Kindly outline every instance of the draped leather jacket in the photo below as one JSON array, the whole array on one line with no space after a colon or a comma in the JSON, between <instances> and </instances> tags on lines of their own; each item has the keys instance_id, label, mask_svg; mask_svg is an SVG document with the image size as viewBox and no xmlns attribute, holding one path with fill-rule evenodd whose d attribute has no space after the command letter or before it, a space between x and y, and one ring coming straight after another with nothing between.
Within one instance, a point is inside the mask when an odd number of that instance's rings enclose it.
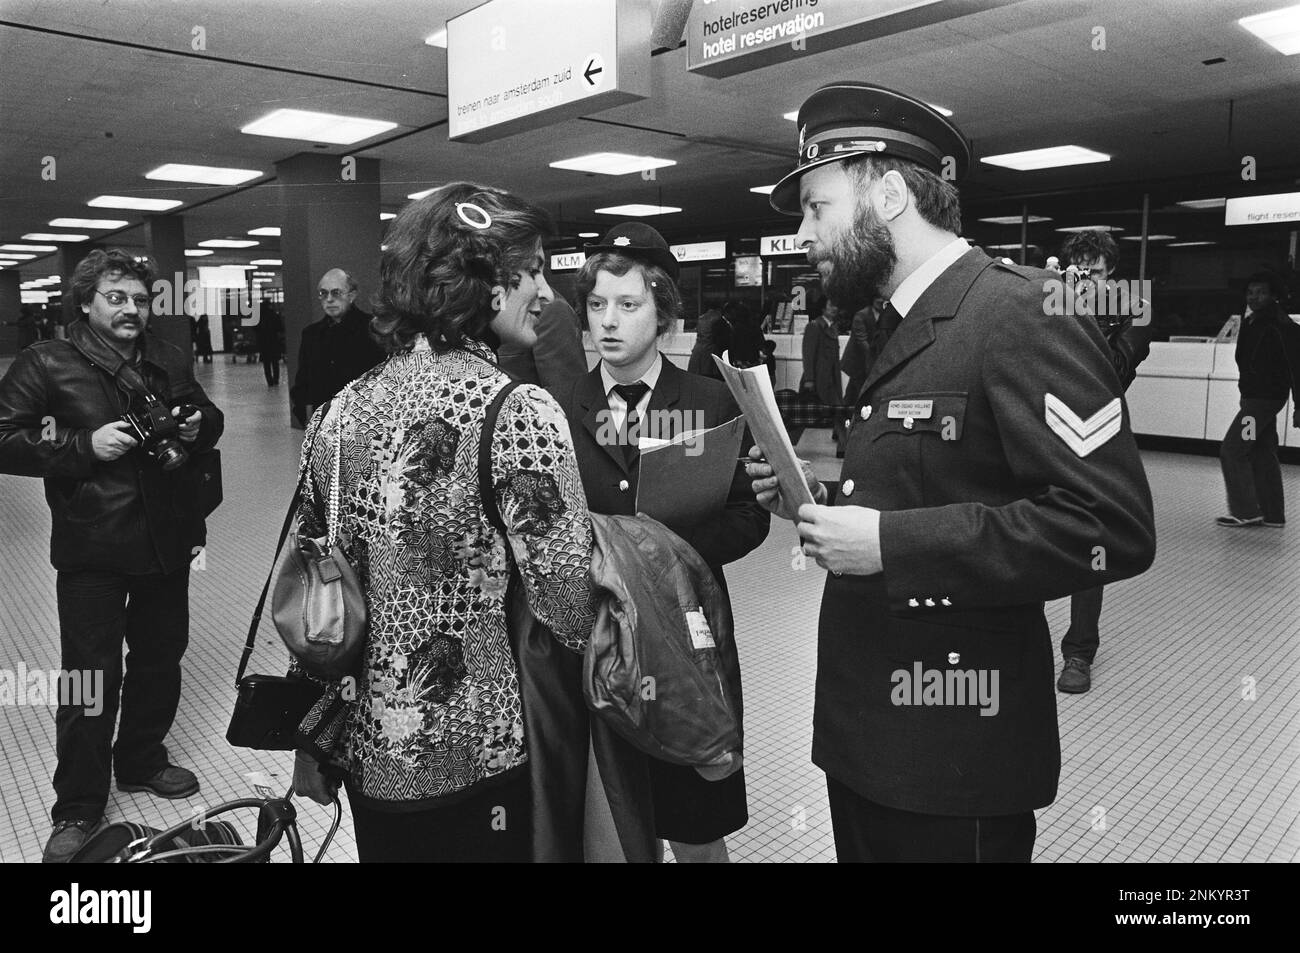
<instances>
[{"instance_id":1,"label":"draped leather jacket","mask_svg":"<svg viewBox=\"0 0 1300 953\"><path fill-rule=\"evenodd\" d=\"M201 408L202 421L196 441L186 446L192 461L169 473L139 446L113 461L97 460L90 439L97 428L121 418L131 399L116 373L126 361L82 319L68 326L68 339L39 342L23 350L0 382L0 472L45 478L45 495L52 514L51 562L56 570L109 570L128 573L171 572L185 566L205 540L205 527L199 497L200 474L193 462L192 453L213 448L223 431L224 417L195 380L188 357L168 342L147 333L138 340L142 360L136 367L154 394L170 408L188 402Z\"/></svg>"}]
</instances>

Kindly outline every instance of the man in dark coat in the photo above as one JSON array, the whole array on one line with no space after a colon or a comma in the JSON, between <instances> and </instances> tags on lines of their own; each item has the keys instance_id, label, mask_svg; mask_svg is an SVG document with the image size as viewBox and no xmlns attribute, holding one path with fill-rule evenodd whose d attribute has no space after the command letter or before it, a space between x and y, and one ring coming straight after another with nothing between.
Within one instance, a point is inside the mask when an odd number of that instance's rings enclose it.
<instances>
[{"instance_id":1,"label":"man in dark coat","mask_svg":"<svg viewBox=\"0 0 1300 953\"><path fill-rule=\"evenodd\" d=\"M1075 694L1087 692L1091 686L1091 668L1099 647L1099 629L1104 587L1094 586L1072 595L1070 625L1060 647L1064 665L1057 686L1059 691ZM1141 305L1143 314L1103 314L1107 307L1087 307L1093 312L1107 349L1107 356L1116 372L1123 390L1127 390L1136 377L1137 367L1149 355L1150 301L1134 301L1133 306ZM1113 276L1119 260L1119 247L1106 231L1089 230L1073 234L1062 244L1062 257L1067 264L1067 281L1071 271L1081 279L1093 282L1092 302L1101 302L1106 284Z\"/></svg>"},{"instance_id":2,"label":"man in dark coat","mask_svg":"<svg viewBox=\"0 0 1300 953\"><path fill-rule=\"evenodd\" d=\"M69 325L67 340L40 342L21 352L0 383L0 473L42 477L52 517L51 562L56 570L62 671L82 689L58 700L54 828L44 853L46 862L65 861L99 825L107 803L111 768L122 791L149 791L163 798L184 798L199 792L199 782L190 770L170 764L164 741L177 711L181 688L181 664L189 633L188 587L190 564L206 541L199 489L202 477L191 456L215 446L225 421L194 378L188 356L163 339L146 333L152 273L148 265L116 249L93 252L75 268L72 287L85 318ZM165 435L191 459L156 454L122 418L129 409L139 415L148 404L161 420L174 419L179 429ZM121 725L113 742L120 697ZM124 642L129 649L124 676L122 655ZM198 409L182 417L185 403Z\"/></svg>"},{"instance_id":3,"label":"man in dark coat","mask_svg":"<svg viewBox=\"0 0 1300 953\"><path fill-rule=\"evenodd\" d=\"M571 390L574 381L587 373L588 365L577 316L569 303L562 298L558 298L543 309L534 326L536 342L530 349L504 341L498 350L498 362L503 370L517 380L542 386L557 398Z\"/></svg>"},{"instance_id":4,"label":"man in dark coat","mask_svg":"<svg viewBox=\"0 0 1300 953\"><path fill-rule=\"evenodd\" d=\"M819 625L813 759L826 773L837 852L840 861L1030 861L1036 830L1034 811L1055 799L1060 765L1051 644L1043 602L1143 572L1155 557L1151 497L1115 375L1095 325L1045 314L1044 272L992 260L960 239L960 207L950 176L961 176L970 161L969 146L954 125L920 100L867 84L843 82L820 88L800 109L799 166L771 194L775 209L804 216L797 235L832 300L861 302L876 288L890 300L880 319L889 336L855 405L836 506L805 468L816 501L793 512L764 462L748 466L761 502L796 523L806 553L829 571Z\"/></svg>"},{"instance_id":5,"label":"man in dark coat","mask_svg":"<svg viewBox=\"0 0 1300 953\"><path fill-rule=\"evenodd\" d=\"M256 328L256 342L268 387L277 386L279 382L282 353L283 322L278 310L274 305L264 304L260 307L259 322Z\"/></svg>"},{"instance_id":6,"label":"man in dark coat","mask_svg":"<svg viewBox=\"0 0 1300 953\"><path fill-rule=\"evenodd\" d=\"M293 416L299 426L304 426L312 410L331 398L344 386L381 362L385 355L369 334L370 315L355 306L359 286L344 270L335 268L329 271L320 279L317 292L324 312L323 319L308 326L302 332L296 376L291 391Z\"/></svg>"},{"instance_id":7,"label":"man in dark coat","mask_svg":"<svg viewBox=\"0 0 1300 953\"><path fill-rule=\"evenodd\" d=\"M688 363L687 369L689 373L721 380L721 375L711 357L715 355L720 357L730 349L732 328L729 318L729 310L734 306L729 302L720 310L715 306L711 306L699 317L696 328L696 338Z\"/></svg>"},{"instance_id":8,"label":"man in dark coat","mask_svg":"<svg viewBox=\"0 0 1300 953\"><path fill-rule=\"evenodd\" d=\"M815 397L823 404L832 408L832 437L837 447L837 456L844 457L843 439L844 429L843 395L839 341L835 318L837 311L835 304L819 298L810 308L810 321L805 329L802 341L802 363L801 392Z\"/></svg>"}]
</instances>

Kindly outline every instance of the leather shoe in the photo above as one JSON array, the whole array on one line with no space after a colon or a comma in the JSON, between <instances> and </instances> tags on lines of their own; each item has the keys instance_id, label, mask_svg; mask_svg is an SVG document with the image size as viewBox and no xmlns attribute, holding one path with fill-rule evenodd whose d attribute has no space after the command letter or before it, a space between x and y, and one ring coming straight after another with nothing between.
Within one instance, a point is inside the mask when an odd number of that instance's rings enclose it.
<instances>
[{"instance_id":1,"label":"leather shoe","mask_svg":"<svg viewBox=\"0 0 1300 953\"><path fill-rule=\"evenodd\" d=\"M1090 663L1081 658L1075 657L1066 658L1062 673L1057 684L1058 690L1065 693L1084 693L1090 690Z\"/></svg>"},{"instance_id":2,"label":"leather shoe","mask_svg":"<svg viewBox=\"0 0 1300 953\"><path fill-rule=\"evenodd\" d=\"M52 833L45 846L41 863L66 863L103 824L103 817L95 819L85 819L63 820L54 823Z\"/></svg>"},{"instance_id":3,"label":"leather shoe","mask_svg":"<svg viewBox=\"0 0 1300 953\"><path fill-rule=\"evenodd\" d=\"M146 780L133 782L118 779L117 786L121 792L135 792L146 791L164 799L181 799L197 794L200 789L199 781L191 771L174 765L169 765Z\"/></svg>"}]
</instances>

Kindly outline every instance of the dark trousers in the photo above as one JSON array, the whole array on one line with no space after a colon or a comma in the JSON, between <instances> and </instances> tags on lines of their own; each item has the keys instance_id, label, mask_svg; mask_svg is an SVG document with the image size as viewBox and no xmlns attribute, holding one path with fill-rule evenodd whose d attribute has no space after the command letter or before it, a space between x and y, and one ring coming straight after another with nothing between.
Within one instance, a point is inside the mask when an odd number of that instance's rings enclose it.
<instances>
[{"instance_id":1,"label":"dark trousers","mask_svg":"<svg viewBox=\"0 0 1300 953\"><path fill-rule=\"evenodd\" d=\"M278 356L272 357L262 354L261 361L268 386L273 386L278 385L280 373L280 360Z\"/></svg>"},{"instance_id":2,"label":"dark trousers","mask_svg":"<svg viewBox=\"0 0 1300 953\"><path fill-rule=\"evenodd\" d=\"M862 797L848 787L828 776L827 785L833 830L838 862L896 862L967 863L1030 862L1036 833L1036 821L1033 812L993 817L959 817L919 814L886 807Z\"/></svg>"},{"instance_id":3,"label":"dark trousers","mask_svg":"<svg viewBox=\"0 0 1300 953\"><path fill-rule=\"evenodd\" d=\"M454 796L448 805L411 812L389 812L376 810L360 804L348 791L359 862L435 863L452 862L529 862L531 858L531 798L528 771L516 770L513 778L503 783L487 783L483 790Z\"/></svg>"},{"instance_id":4,"label":"dark trousers","mask_svg":"<svg viewBox=\"0 0 1300 953\"><path fill-rule=\"evenodd\" d=\"M1074 657L1080 658L1092 665L1099 646L1099 621L1102 608L1104 587L1099 586L1075 593L1071 598L1071 618L1069 628L1062 642L1061 649L1063 659Z\"/></svg>"},{"instance_id":5,"label":"dark trousers","mask_svg":"<svg viewBox=\"0 0 1300 953\"><path fill-rule=\"evenodd\" d=\"M59 571L56 584L63 671L103 672L102 712L91 714L86 707L60 704L56 717L55 803L51 819L99 819L107 804L111 769L121 781L143 781L168 765L167 750L163 743L177 711L181 686L181 660L188 644L189 619L188 596L189 566L170 574L127 575L108 571ZM121 721L115 745L113 739L120 699ZM123 643L128 649L123 670Z\"/></svg>"},{"instance_id":6,"label":"dark trousers","mask_svg":"<svg viewBox=\"0 0 1300 953\"><path fill-rule=\"evenodd\" d=\"M1283 522L1285 518L1282 475L1278 458L1278 440L1276 417L1286 401L1242 397L1239 411L1223 438L1220 455L1230 514L1244 520L1260 517L1269 522ZM1253 420L1253 440L1245 440L1247 419Z\"/></svg>"}]
</instances>

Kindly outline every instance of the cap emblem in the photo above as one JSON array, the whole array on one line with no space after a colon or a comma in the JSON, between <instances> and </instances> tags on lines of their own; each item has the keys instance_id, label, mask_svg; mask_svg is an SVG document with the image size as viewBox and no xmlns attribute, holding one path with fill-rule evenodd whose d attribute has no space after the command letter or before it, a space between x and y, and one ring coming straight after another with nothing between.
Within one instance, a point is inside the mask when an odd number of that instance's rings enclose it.
<instances>
[{"instance_id":1,"label":"cap emblem","mask_svg":"<svg viewBox=\"0 0 1300 953\"><path fill-rule=\"evenodd\" d=\"M625 236L619 236L613 240L613 245L621 247L630 245L631 241L629 237Z\"/></svg>"},{"instance_id":2,"label":"cap emblem","mask_svg":"<svg viewBox=\"0 0 1300 953\"><path fill-rule=\"evenodd\" d=\"M815 159L820 151L819 143L810 143L807 148L805 155L808 160Z\"/></svg>"}]
</instances>

